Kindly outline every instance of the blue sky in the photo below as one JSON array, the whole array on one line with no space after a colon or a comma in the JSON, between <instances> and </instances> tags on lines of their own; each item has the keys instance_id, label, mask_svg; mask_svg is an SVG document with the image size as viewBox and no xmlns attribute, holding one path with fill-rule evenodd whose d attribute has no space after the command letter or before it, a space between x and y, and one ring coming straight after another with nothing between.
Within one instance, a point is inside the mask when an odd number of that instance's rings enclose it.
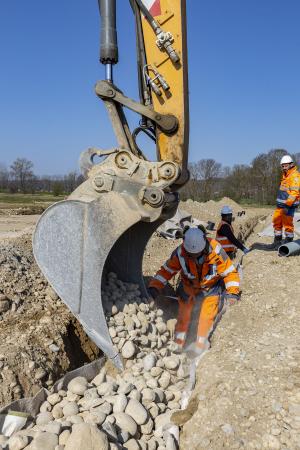
<instances>
[{"instance_id":1,"label":"blue sky","mask_svg":"<svg viewBox=\"0 0 300 450\"><path fill-rule=\"evenodd\" d=\"M204 158L214 158L225 165L250 162L253 157L272 148L285 148L291 152L300 151L300 60L299 56L300 40L300 1L294 0L187 0L188 10L189 71L190 87L190 160L195 161ZM77 168L79 153L89 146L109 148L115 145L115 139L104 107L94 94L94 83L103 77L103 67L98 63L99 45L99 20L97 0L53 0L49 2L38 0L2 0L0 8L0 55L1 61L0 82L0 162L8 166L17 156L33 160L36 174L62 174ZM134 24L129 2L125 0L118 0L118 14L120 63L115 70L115 81L126 94L137 99Z\"/></svg>"}]
</instances>

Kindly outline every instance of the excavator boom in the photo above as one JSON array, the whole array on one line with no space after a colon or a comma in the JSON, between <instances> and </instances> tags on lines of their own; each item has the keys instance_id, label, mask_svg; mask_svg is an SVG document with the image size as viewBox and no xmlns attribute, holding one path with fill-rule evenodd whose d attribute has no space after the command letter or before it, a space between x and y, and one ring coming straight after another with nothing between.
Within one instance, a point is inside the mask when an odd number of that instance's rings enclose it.
<instances>
[{"instance_id":1,"label":"excavator boom","mask_svg":"<svg viewBox=\"0 0 300 450\"><path fill-rule=\"evenodd\" d=\"M142 273L142 263L145 246L156 228L175 213L178 205L178 190L188 179L187 163L188 157L188 101L185 0L130 0L136 23L138 73L140 102L129 99L113 82L113 67L118 61L115 0L98 0L101 18L101 33L100 62L105 65L105 79L96 83L96 94L106 105L117 139L118 147L107 150L92 147L81 154L80 167L86 179L66 200L57 203L46 210L37 224L33 239L34 254L42 271L57 293L81 323L89 336L118 367L122 369L122 361L117 349L113 346L108 330L105 313L113 305L102 293L107 273L114 272L122 280L138 284L143 294L147 296ZM144 133L156 143L157 161L149 161L137 143L138 133ZM139 114L139 125L131 132L123 108L128 108ZM95 163L96 156L101 158L100 162Z\"/></svg>"}]
</instances>

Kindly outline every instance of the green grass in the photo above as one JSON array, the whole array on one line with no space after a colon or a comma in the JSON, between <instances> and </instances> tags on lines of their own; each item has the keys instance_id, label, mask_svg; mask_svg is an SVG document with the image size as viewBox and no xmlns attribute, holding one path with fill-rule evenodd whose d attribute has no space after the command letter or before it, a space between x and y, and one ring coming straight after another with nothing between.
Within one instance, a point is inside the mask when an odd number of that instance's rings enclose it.
<instances>
[{"instance_id":1,"label":"green grass","mask_svg":"<svg viewBox=\"0 0 300 450\"><path fill-rule=\"evenodd\" d=\"M0 203L6 204L17 205L32 205L42 203L53 203L64 199L65 196L55 196L51 194L47 193L27 194L23 194L15 193L17 194L5 193L0 193Z\"/></svg>"}]
</instances>

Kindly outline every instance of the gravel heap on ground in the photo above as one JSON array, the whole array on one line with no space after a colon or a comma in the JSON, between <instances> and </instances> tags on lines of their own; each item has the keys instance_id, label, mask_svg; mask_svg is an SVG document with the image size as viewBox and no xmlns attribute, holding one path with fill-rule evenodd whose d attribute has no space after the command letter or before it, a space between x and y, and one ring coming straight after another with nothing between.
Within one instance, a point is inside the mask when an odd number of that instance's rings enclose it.
<instances>
[{"instance_id":1,"label":"gravel heap on ground","mask_svg":"<svg viewBox=\"0 0 300 450\"><path fill-rule=\"evenodd\" d=\"M180 410L181 395L185 387L189 371L189 365L185 354L176 353L177 347L173 340L175 320L164 321L163 312L155 306L154 302L148 303L146 299L141 299L138 286L118 280L114 273L109 273L104 291L109 329L113 341L124 360L125 370L120 375L104 367L90 384L84 377L77 377L68 384L68 390L50 394L40 409L40 413L30 428L15 434L8 443L9 450L22 449L13 443L22 441L25 445L29 444L29 439L33 439L27 449L42 449L71 450L80 441L90 440L90 444L85 446L86 450L123 448L131 450L146 449L172 450L177 448L176 440L179 434L179 429L171 423L171 416L174 411Z\"/></svg>"},{"instance_id":2,"label":"gravel heap on ground","mask_svg":"<svg viewBox=\"0 0 300 450\"><path fill-rule=\"evenodd\" d=\"M13 240L4 240L0 242L0 370L0 402L2 406L21 397L34 395L43 386L50 388L65 372L81 365L97 356L99 352L96 348L88 339L78 323L63 304L42 275L34 261L31 246L31 239L29 237Z\"/></svg>"}]
</instances>

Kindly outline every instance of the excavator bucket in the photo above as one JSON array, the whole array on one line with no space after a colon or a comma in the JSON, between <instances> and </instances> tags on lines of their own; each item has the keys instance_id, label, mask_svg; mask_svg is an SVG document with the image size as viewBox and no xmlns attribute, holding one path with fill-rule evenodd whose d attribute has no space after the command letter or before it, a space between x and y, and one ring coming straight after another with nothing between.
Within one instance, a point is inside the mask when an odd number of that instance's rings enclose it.
<instances>
[{"instance_id":1,"label":"excavator bucket","mask_svg":"<svg viewBox=\"0 0 300 450\"><path fill-rule=\"evenodd\" d=\"M134 194L113 192L96 193L92 186L92 180L89 179L73 192L69 199L55 204L48 208L43 214L37 224L33 238L33 249L36 260L43 273L56 292L80 322L88 335L105 354L111 359L118 368L122 368L122 361L110 338L102 302L102 285L105 281L107 272L115 272L119 279L138 284L143 295L147 295L142 273L142 263L144 250L148 240L154 231L166 218L161 213L161 208L155 208L151 222L149 216L145 222L146 212L142 213L140 208L133 202ZM176 201L167 212L167 216L172 215L177 207Z\"/></svg>"}]
</instances>

